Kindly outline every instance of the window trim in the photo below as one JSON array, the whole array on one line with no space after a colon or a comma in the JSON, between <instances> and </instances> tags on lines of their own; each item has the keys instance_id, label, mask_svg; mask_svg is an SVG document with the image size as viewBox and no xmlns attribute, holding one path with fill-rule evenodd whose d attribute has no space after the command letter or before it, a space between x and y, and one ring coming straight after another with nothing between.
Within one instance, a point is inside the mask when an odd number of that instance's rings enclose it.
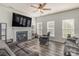
<instances>
[{"instance_id":1,"label":"window trim","mask_svg":"<svg viewBox=\"0 0 79 59\"><path fill-rule=\"evenodd\" d=\"M67 38L63 35L65 34L63 31L64 30L68 29L66 30L70 29L68 30L73 30L73 34L71 35L72 37L75 33L74 29L75 31L75 25L74 27L75 23L74 19L64 19L67 20L72 20L73 22L73 27L71 28L64 28L63 25L64 25L63 22L65 20L62 20L62 36L63 38Z\"/></svg>"},{"instance_id":2,"label":"window trim","mask_svg":"<svg viewBox=\"0 0 79 59\"><path fill-rule=\"evenodd\" d=\"M52 33L54 34L50 34L51 37L55 37L55 21L48 21L47 24L47 32L49 32L49 30L53 30ZM53 25L51 29L49 26L50 22L51 23L53 23ZM54 27L53 28L53 26L54 26Z\"/></svg>"},{"instance_id":3,"label":"window trim","mask_svg":"<svg viewBox=\"0 0 79 59\"><path fill-rule=\"evenodd\" d=\"M42 35L42 22L38 22L37 25L37 33L38 35ZM41 29L38 29L38 24L41 24ZM39 30L41 30L41 34L38 34L38 30L40 32Z\"/></svg>"}]
</instances>

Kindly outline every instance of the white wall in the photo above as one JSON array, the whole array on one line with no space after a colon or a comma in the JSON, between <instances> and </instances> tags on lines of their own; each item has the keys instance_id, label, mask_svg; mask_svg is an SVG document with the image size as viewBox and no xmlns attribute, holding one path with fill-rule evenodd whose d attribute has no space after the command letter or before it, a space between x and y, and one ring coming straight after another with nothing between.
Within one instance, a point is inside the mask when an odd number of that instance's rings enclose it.
<instances>
[{"instance_id":1,"label":"white wall","mask_svg":"<svg viewBox=\"0 0 79 59\"><path fill-rule=\"evenodd\" d=\"M32 17L32 21L33 19L32 24L33 28L31 29L33 29L33 33L36 33L36 18L34 17Z\"/></svg>"},{"instance_id":2,"label":"white wall","mask_svg":"<svg viewBox=\"0 0 79 59\"><path fill-rule=\"evenodd\" d=\"M16 38L15 37L15 31L20 30L18 31L23 31L21 30L25 31L29 31L28 34L28 39L31 39L31 28L26 27L28 28L22 28L24 27L20 28L19 27L17 28L15 27L14 29L12 26L12 14L13 12L25 15L28 15L14 10L10 8L8 8L4 6L0 5L0 23L7 23L7 39L13 38L15 42Z\"/></svg>"}]
</instances>

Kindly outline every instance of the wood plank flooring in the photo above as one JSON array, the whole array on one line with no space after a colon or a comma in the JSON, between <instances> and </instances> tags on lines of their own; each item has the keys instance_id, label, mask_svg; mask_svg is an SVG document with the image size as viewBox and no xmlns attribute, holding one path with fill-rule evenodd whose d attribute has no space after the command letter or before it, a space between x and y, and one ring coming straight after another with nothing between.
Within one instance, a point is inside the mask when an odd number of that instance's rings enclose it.
<instances>
[{"instance_id":1,"label":"wood plank flooring","mask_svg":"<svg viewBox=\"0 0 79 59\"><path fill-rule=\"evenodd\" d=\"M64 54L64 44L63 43L53 42L55 41L51 42L50 40L48 45L41 45L39 44L39 40L37 39L32 39L34 40L26 41L27 42L22 42L19 44L17 45L19 46L25 50L26 51L30 51L38 53L40 57L41 56L63 56ZM32 54L31 52L30 52L31 54L25 54L24 52L20 51L18 53L22 56L30 56L28 55L32 56ZM15 50L16 50L16 49L15 48ZM23 53L24 54L22 54L22 53ZM18 54L17 53L17 55L18 55ZM21 54L20 54L20 53L21 53Z\"/></svg>"}]
</instances>

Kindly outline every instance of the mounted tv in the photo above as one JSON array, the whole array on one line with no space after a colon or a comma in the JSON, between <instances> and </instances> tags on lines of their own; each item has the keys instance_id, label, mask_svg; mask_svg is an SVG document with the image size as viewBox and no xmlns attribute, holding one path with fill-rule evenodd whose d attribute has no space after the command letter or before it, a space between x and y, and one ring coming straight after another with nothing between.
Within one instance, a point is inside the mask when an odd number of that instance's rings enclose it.
<instances>
[{"instance_id":1,"label":"mounted tv","mask_svg":"<svg viewBox=\"0 0 79 59\"><path fill-rule=\"evenodd\" d=\"M31 27L31 24L32 18L25 16L15 13L13 13L12 26L15 27Z\"/></svg>"}]
</instances>

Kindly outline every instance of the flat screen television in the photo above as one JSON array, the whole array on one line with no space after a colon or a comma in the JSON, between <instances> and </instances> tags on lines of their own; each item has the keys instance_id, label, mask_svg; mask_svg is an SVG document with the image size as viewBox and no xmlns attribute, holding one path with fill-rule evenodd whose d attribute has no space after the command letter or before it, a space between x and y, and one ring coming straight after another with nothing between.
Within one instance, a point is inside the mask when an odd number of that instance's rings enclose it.
<instances>
[{"instance_id":1,"label":"flat screen television","mask_svg":"<svg viewBox=\"0 0 79 59\"><path fill-rule=\"evenodd\" d=\"M32 18L22 15L15 13L13 13L12 24L13 27L31 27L31 24Z\"/></svg>"}]
</instances>

